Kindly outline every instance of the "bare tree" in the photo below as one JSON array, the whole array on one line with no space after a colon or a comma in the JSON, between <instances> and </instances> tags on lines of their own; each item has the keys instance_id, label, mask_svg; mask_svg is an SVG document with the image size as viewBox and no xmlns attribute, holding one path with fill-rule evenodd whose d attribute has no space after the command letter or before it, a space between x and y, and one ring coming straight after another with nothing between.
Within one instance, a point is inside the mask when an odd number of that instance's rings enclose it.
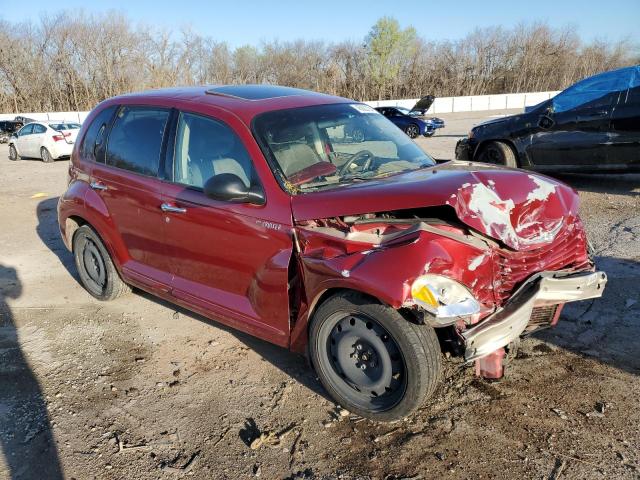
<instances>
[{"instance_id":1,"label":"bare tree","mask_svg":"<svg viewBox=\"0 0 640 480\"><path fill-rule=\"evenodd\" d=\"M508 30L498 27L475 30L458 41L425 41L413 27L402 28L394 18L381 18L361 42L328 43L302 40L290 42L267 41L257 46L246 45L233 49L224 42L187 29L177 33L135 25L124 15L112 11L102 15L63 13L28 24L0 21L0 110L5 112L65 111L90 109L105 98L126 92L180 85L243 83L273 83L315 90L356 99L414 98L428 93L440 96L469 95L561 89L582 78L603 71L640 62L638 46L629 41L610 43L601 41L583 42L572 28L556 29L544 23L522 24Z\"/></svg>"}]
</instances>

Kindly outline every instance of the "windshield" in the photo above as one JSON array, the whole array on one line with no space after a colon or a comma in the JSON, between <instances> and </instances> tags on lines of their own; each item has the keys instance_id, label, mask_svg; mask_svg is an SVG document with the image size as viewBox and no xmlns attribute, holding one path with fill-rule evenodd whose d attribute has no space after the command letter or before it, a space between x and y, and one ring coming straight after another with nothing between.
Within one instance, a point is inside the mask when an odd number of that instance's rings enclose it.
<instances>
[{"instance_id":1,"label":"windshield","mask_svg":"<svg viewBox=\"0 0 640 480\"><path fill-rule=\"evenodd\" d=\"M284 181L286 189L292 193L327 188L335 188L355 182L367 181L376 178L435 165L434 160L426 154L396 126L371 107L361 104L331 104L267 112L258 116L254 121L254 131L267 157L275 161L276 174Z\"/></svg>"}]
</instances>

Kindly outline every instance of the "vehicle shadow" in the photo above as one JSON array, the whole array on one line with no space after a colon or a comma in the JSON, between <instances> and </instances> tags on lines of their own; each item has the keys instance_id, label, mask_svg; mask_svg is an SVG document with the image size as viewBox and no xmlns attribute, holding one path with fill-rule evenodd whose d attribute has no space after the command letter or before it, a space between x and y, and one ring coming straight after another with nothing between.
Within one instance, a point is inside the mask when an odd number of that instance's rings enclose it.
<instances>
[{"instance_id":1,"label":"vehicle shadow","mask_svg":"<svg viewBox=\"0 0 640 480\"><path fill-rule=\"evenodd\" d=\"M64 244L60 235L57 217L57 205L59 197L54 197L41 201L37 206L37 215L38 223L35 231L43 243L53 252L70 275L80 284L80 280L75 267L73 256L67 249Z\"/></svg>"},{"instance_id":2,"label":"vehicle shadow","mask_svg":"<svg viewBox=\"0 0 640 480\"><path fill-rule=\"evenodd\" d=\"M548 343L578 354L597 359L601 363L610 365L620 370L634 374L640 375L640 308L640 262L636 261L611 257L597 257L596 261L597 269L607 272L608 282L602 297L598 299L566 304L556 327L536 332L533 336Z\"/></svg>"},{"instance_id":3,"label":"vehicle shadow","mask_svg":"<svg viewBox=\"0 0 640 480\"><path fill-rule=\"evenodd\" d=\"M63 479L63 474L61 468L44 397L40 385L21 348L14 317L8 303L8 299L17 299L22 293L22 286L15 269L0 264L0 356L2 363L0 374L0 447L8 472L4 472L0 466L0 477L5 473L12 479Z\"/></svg>"},{"instance_id":4,"label":"vehicle shadow","mask_svg":"<svg viewBox=\"0 0 640 480\"><path fill-rule=\"evenodd\" d=\"M332 401L320 383L313 369L304 356L237 330L216 321L138 289L133 289L135 294L169 309L221 330L231 334L246 346L258 354L264 359L299 383L303 385L313 392L328 400Z\"/></svg>"},{"instance_id":5,"label":"vehicle shadow","mask_svg":"<svg viewBox=\"0 0 640 480\"><path fill-rule=\"evenodd\" d=\"M626 195L634 197L640 196L640 174L580 174L558 173L550 175L568 184L577 190L586 191L597 193L604 193Z\"/></svg>"}]
</instances>

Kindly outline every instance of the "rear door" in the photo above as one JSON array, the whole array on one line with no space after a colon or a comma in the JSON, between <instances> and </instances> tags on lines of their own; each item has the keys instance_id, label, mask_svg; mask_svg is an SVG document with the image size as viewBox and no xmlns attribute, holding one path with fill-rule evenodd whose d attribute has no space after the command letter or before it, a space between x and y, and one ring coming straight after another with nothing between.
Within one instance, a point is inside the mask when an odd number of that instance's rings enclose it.
<instances>
[{"instance_id":1,"label":"rear door","mask_svg":"<svg viewBox=\"0 0 640 480\"><path fill-rule=\"evenodd\" d=\"M181 111L177 122L173 160L173 167L166 177L172 181L167 183L163 202L167 209L164 215L166 246L173 276L172 293L177 299L194 309L234 327L281 345L287 345L289 331L288 270L292 252L292 238L288 198L280 205L275 195L262 206L212 200L203 193L204 183L213 176L226 173L237 175L247 186L265 183L260 180L250 150L257 150L255 143L247 145L252 140L247 128L228 113L218 112L216 117ZM241 128L246 135L244 141L237 132ZM282 218L288 218L288 224L282 224Z\"/></svg>"},{"instance_id":2,"label":"rear door","mask_svg":"<svg viewBox=\"0 0 640 480\"><path fill-rule=\"evenodd\" d=\"M621 95L621 99L614 111L612 117L612 125L611 129L612 137L612 142L610 146L610 154L608 158L609 163L612 167L640 169L640 66L636 66L631 68L630 84L628 90Z\"/></svg>"},{"instance_id":3,"label":"rear door","mask_svg":"<svg viewBox=\"0 0 640 480\"><path fill-rule=\"evenodd\" d=\"M28 157L28 156L32 155L30 148L29 139L32 133L33 129L33 124L28 124L23 127L18 131L17 136L15 143L18 153L22 156Z\"/></svg>"},{"instance_id":4,"label":"rear door","mask_svg":"<svg viewBox=\"0 0 640 480\"><path fill-rule=\"evenodd\" d=\"M31 154L36 157L41 158L40 148L44 145L45 141L45 137L47 133L47 126L37 123L33 127L33 133L29 139Z\"/></svg>"},{"instance_id":5,"label":"rear door","mask_svg":"<svg viewBox=\"0 0 640 480\"><path fill-rule=\"evenodd\" d=\"M158 177L164 145L166 128L169 123L170 109L151 106L126 106L119 107L106 141L105 163L97 162L93 165L91 175L91 186L103 200L114 227L125 245L128 257L122 266L124 274L136 281L152 288L168 291L170 283L169 263L163 244L163 217L161 209L162 182ZM104 143L99 130L96 144L97 156L101 158L99 142Z\"/></svg>"}]
</instances>

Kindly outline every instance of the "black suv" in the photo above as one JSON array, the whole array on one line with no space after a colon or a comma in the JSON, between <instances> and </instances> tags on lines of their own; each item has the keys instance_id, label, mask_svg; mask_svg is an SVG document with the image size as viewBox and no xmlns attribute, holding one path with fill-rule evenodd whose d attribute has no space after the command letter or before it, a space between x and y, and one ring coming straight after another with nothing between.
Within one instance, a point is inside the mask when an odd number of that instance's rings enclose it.
<instances>
[{"instance_id":1,"label":"black suv","mask_svg":"<svg viewBox=\"0 0 640 480\"><path fill-rule=\"evenodd\" d=\"M468 138L461 139L456 146L456 158L462 160L473 160L541 171L592 172L640 171L640 66L632 66L592 76L577 83L550 99L527 109L521 114L490 120L475 126L470 132Z\"/></svg>"},{"instance_id":2,"label":"black suv","mask_svg":"<svg viewBox=\"0 0 640 480\"><path fill-rule=\"evenodd\" d=\"M7 120L9 121L0 121L0 143L7 143L10 137L23 126L22 122Z\"/></svg>"}]
</instances>

